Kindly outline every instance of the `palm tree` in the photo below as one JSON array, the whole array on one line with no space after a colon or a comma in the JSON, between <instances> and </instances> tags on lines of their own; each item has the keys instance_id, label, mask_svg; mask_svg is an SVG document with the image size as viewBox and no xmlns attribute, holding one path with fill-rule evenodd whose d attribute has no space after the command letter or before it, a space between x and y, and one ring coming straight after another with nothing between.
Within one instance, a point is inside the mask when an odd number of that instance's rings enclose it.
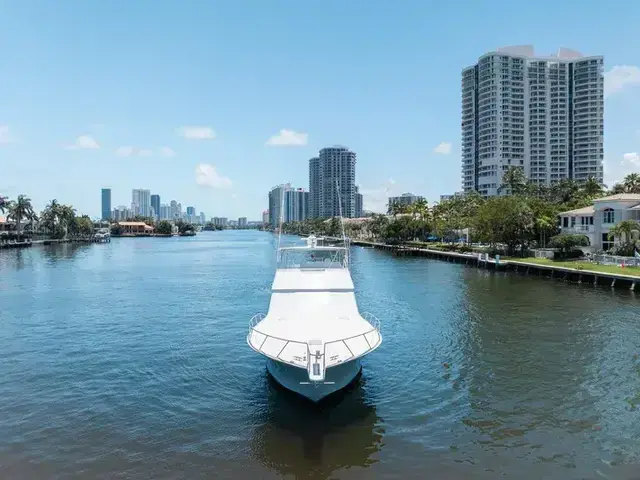
<instances>
[{"instance_id":1,"label":"palm tree","mask_svg":"<svg viewBox=\"0 0 640 480\"><path fill-rule=\"evenodd\" d=\"M21 223L23 219L33 221L37 219L37 217L32 206L31 199L23 195L19 195L16 201L11 202L8 209L9 213L9 217L13 219L16 223L16 227L18 238L21 236Z\"/></svg>"},{"instance_id":2,"label":"palm tree","mask_svg":"<svg viewBox=\"0 0 640 480\"><path fill-rule=\"evenodd\" d=\"M602 185L593 177L589 177L582 187L584 192L588 197L592 198L596 198L602 195L604 190Z\"/></svg>"},{"instance_id":3,"label":"palm tree","mask_svg":"<svg viewBox=\"0 0 640 480\"><path fill-rule=\"evenodd\" d=\"M401 203L397 202L393 202L388 205L388 214L395 216L406 213L408 209L408 205Z\"/></svg>"},{"instance_id":4,"label":"palm tree","mask_svg":"<svg viewBox=\"0 0 640 480\"><path fill-rule=\"evenodd\" d=\"M526 178L522 167L515 166L511 166L502 174L502 183L499 189L500 191L505 188L508 188L511 194L521 194L524 190L527 184Z\"/></svg>"},{"instance_id":5,"label":"palm tree","mask_svg":"<svg viewBox=\"0 0 640 480\"><path fill-rule=\"evenodd\" d=\"M632 243L633 232L640 232L640 222L633 220L623 220L610 229L608 236L611 241L616 237L623 239L625 239L619 243Z\"/></svg>"},{"instance_id":6,"label":"palm tree","mask_svg":"<svg viewBox=\"0 0 640 480\"><path fill-rule=\"evenodd\" d=\"M580 187L574 180L570 179L564 179L559 182L553 185L551 189L554 200L559 203L573 203L579 199L581 191Z\"/></svg>"},{"instance_id":7,"label":"palm tree","mask_svg":"<svg viewBox=\"0 0 640 480\"><path fill-rule=\"evenodd\" d=\"M74 208L68 205L61 205L59 211L60 209L59 217L61 222L64 226L65 232L65 237L67 236L69 228L74 220L76 212Z\"/></svg>"},{"instance_id":8,"label":"palm tree","mask_svg":"<svg viewBox=\"0 0 640 480\"><path fill-rule=\"evenodd\" d=\"M9 202L7 197L0 196L0 212L4 214L6 210L9 206Z\"/></svg>"},{"instance_id":9,"label":"palm tree","mask_svg":"<svg viewBox=\"0 0 640 480\"><path fill-rule=\"evenodd\" d=\"M56 231L56 225L60 223L62 210L62 206L56 199L52 199L42 212L41 217L43 225L50 233L50 234L55 235Z\"/></svg>"},{"instance_id":10,"label":"palm tree","mask_svg":"<svg viewBox=\"0 0 640 480\"><path fill-rule=\"evenodd\" d=\"M608 193L611 195L613 195L625 193L625 187L623 183L617 183L615 184L614 184L610 191Z\"/></svg>"},{"instance_id":11,"label":"palm tree","mask_svg":"<svg viewBox=\"0 0 640 480\"><path fill-rule=\"evenodd\" d=\"M542 248L546 248L546 238L550 232L551 232L557 228L551 217L546 215L542 215L535 219L535 225L537 229L540 233L540 237Z\"/></svg>"},{"instance_id":12,"label":"palm tree","mask_svg":"<svg viewBox=\"0 0 640 480\"><path fill-rule=\"evenodd\" d=\"M640 193L640 174L636 173L633 173L626 175L623 181L623 185L626 193Z\"/></svg>"}]
</instances>

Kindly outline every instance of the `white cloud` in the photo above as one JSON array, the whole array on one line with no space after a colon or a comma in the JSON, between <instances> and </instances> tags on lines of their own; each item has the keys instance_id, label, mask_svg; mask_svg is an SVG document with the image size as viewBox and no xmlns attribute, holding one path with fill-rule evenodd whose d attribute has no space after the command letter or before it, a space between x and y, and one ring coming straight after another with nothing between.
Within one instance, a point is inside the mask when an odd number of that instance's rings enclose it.
<instances>
[{"instance_id":1,"label":"white cloud","mask_svg":"<svg viewBox=\"0 0 640 480\"><path fill-rule=\"evenodd\" d=\"M626 153L623 155L623 159L621 163L623 165L631 164L640 167L640 154L636 152L631 152L633 153Z\"/></svg>"},{"instance_id":2,"label":"white cloud","mask_svg":"<svg viewBox=\"0 0 640 480\"><path fill-rule=\"evenodd\" d=\"M631 173L637 173L638 169L640 166L640 153L636 152L622 154L622 159L619 161L613 161L610 159L605 159L603 163L604 177L604 183L610 187L617 183L621 182L625 176Z\"/></svg>"},{"instance_id":3,"label":"white cloud","mask_svg":"<svg viewBox=\"0 0 640 480\"><path fill-rule=\"evenodd\" d=\"M92 149L99 149L100 147L98 143L90 136L86 135L82 135L76 138L74 143L65 147L65 149L69 150Z\"/></svg>"},{"instance_id":4,"label":"white cloud","mask_svg":"<svg viewBox=\"0 0 640 480\"><path fill-rule=\"evenodd\" d=\"M141 149L136 147L130 146L122 146L117 148L115 152L117 156L126 157L136 156L143 157L148 157L153 155L153 149Z\"/></svg>"},{"instance_id":5,"label":"white cloud","mask_svg":"<svg viewBox=\"0 0 640 480\"><path fill-rule=\"evenodd\" d=\"M604 74L604 97L606 98L610 95L621 91L629 87L640 86L640 68L636 66L622 65L620 66L615 66L609 71Z\"/></svg>"},{"instance_id":6,"label":"white cloud","mask_svg":"<svg viewBox=\"0 0 640 480\"><path fill-rule=\"evenodd\" d=\"M378 187L369 189L365 188L360 188L360 192L363 196L363 209L377 213L386 213L387 211L388 197L399 195L396 181L390 177L384 184Z\"/></svg>"},{"instance_id":7,"label":"white cloud","mask_svg":"<svg viewBox=\"0 0 640 480\"><path fill-rule=\"evenodd\" d=\"M6 143L10 143L11 141L10 135L9 133L9 129L8 125L0 125L0 144Z\"/></svg>"},{"instance_id":8,"label":"white cloud","mask_svg":"<svg viewBox=\"0 0 640 480\"><path fill-rule=\"evenodd\" d=\"M0 125L0 144L7 144L12 142L13 140L10 134L9 127L8 125Z\"/></svg>"},{"instance_id":9,"label":"white cloud","mask_svg":"<svg viewBox=\"0 0 640 480\"><path fill-rule=\"evenodd\" d=\"M116 149L116 155L123 157L128 157L134 155L135 149L134 147L130 146L122 146Z\"/></svg>"},{"instance_id":10,"label":"white cloud","mask_svg":"<svg viewBox=\"0 0 640 480\"><path fill-rule=\"evenodd\" d=\"M217 136L215 132L211 127L191 126L185 126L177 129L177 134L183 137L188 140L198 140L213 139Z\"/></svg>"},{"instance_id":11,"label":"white cloud","mask_svg":"<svg viewBox=\"0 0 640 480\"><path fill-rule=\"evenodd\" d=\"M159 153L161 156L170 157L175 156L176 154L176 152L172 149L170 147L164 146L159 149Z\"/></svg>"},{"instance_id":12,"label":"white cloud","mask_svg":"<svg viewBox=\"0 0 640 480\"><path fill-rule=\"evenodd\" d=\"M434 148L433 152L437 154L447 155L451 153L452 148L452 144L447 142L443 142L439 144Z\"/></svg>"},{"instance_id":13,"label":"white cloud","mask_svg":"<svg viewBox=\"0 0 640 480\"><path fill-rule=\"evenodd\" d=\"M278 134L271 137L267 140L266 144L270 146L303 146L307 145L308 141L308 134L296 132L292 130L285 129L281 129Z\"/></svg>"},{"instance_id":14,"label":"white cloud","mask_svg":"<svg viewBox=\"0 0 640 480\"><path fill-rule=\"evenodd\" d=\"M215 165L201 163L195 168L196 179L196 183L201 186L210 187L218 189L232 188L232 181L227 177L220 175L217 171Z\"/></svg>"}]
</instances>

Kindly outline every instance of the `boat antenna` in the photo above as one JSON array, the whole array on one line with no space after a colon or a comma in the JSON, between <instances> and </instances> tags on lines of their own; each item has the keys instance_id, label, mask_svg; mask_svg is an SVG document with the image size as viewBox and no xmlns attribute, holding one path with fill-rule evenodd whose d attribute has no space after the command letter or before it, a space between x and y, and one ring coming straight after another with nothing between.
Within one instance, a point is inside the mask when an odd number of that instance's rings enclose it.
<instances>
[{"instance_id":1,"label":"boat antenna","mask_svg":"<svg viewBox=\"0 0 640 480\"><path fill-rule=\"evenodd\" d=\"M344 220L342 211L341 192L339 187L339 183L336 177L336 185L338 197L339 208L340 222L341 224L342 238L345 250L345 258L348 265L348 254L349 250L347 246L346 236L345 233Z\"/></svg>"},{"instance_id":2,"label":"boat antenna","mask_svg":"<svg viewBox=\"0 0 640 480\"><path fill-rule=\"evenodd\" d=\"M284 213L284 199L285 195L284 184L278 186L281 193L281 198L280 213L278 221L278 231L277 250L276 261L280 261L280 249L282 230L283 221Z\"/></svg>"}]
</instances>

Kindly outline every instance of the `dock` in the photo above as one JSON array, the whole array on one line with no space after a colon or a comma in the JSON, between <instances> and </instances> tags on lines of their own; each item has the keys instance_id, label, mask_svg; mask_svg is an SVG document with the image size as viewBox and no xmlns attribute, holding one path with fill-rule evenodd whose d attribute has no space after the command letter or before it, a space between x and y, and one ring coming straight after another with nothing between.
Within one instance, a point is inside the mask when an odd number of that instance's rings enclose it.
<instances>
[{"instance_id":1,"label":"dock","mask_svg":"<svg viewBox=\"0 0 640 480\"><path fill-rule=\"evenodd\" d=\"M15 240L0 240L0 249L9 248L23 248L32 246L32 242L31 239L26 239L21 241Z\"/></svg>"},{"instance_id":2,"label":"dock","mask_svg":"<svg viewBox=\"0 0 640 480\"><path fill-rule=\"evenodd\" d=\"M110 235L97 235L92 235L78 236L74 236L64 239L49 239L39 241L44 245L49 245L69 243L110 243L111 237Z\"/></svg>"},{"instance_id":3,"label":"dock","mask_svg":"<svg viewBox=\"0 0 640 480\"><path fill-rule=\"evenodd\" d=\"M75 236L64 239L53 239L37 240L25 239L20 241L14 240L0 240L0 249L11 248L21 248L30 247L36 245L50 245L72 243L109 243L111 239L110 235L87 235L85 236Z\"/></svg>"},{"instance_id":4,"label":"dock","mask_svg":"<svg viewBox=\"0 0 640 480\"><path fill-rule=\"evenodd\" d=\"M524 259L520 260L505 260L488 258L488 254L450 252L432 249L402 245L392 245L375 242L359 240L352 240L351 244L387 251L397 256L420 256L438 260L465 264L479 268L508 271L518 274L529 275L562 280L581 285L606 286L613 288L623 288L633 292L640 287L640 276L629 275L614 273L606 273L592 270L534 263L528 262Z\"/></svg>"}]
</instances>

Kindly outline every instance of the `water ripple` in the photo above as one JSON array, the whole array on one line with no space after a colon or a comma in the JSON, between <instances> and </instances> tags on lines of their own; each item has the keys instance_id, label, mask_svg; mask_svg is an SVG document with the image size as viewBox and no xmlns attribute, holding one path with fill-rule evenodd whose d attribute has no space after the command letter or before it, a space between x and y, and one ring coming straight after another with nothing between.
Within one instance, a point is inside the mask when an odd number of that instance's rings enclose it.
<instances>
[{"instance_id":1,"label":"water ripple","mask_svg":"<svg viewBox=\"0 0 640 480\"><path fill-rule=\"evenodd\" d=\"M630 478L640 460L640 361L637 300L626 293L586 289L558 281L502 274L418 258L398 258L376 250L353 248L352 262L359 306L382 320L384 344L364 360L363 376L352 388L323 406L311 406L273 384L266 373L264 360L247 347L245 340L250 316L267 310L274 265L274 236L256 232L205 232L195 237L174 239L116 239L109 245L71 245L0 252L0 465L6 478L359 478L419 478L427 471L437 478L494 478L499 475L527 478Z\"/></svg>"}]
</instances>

